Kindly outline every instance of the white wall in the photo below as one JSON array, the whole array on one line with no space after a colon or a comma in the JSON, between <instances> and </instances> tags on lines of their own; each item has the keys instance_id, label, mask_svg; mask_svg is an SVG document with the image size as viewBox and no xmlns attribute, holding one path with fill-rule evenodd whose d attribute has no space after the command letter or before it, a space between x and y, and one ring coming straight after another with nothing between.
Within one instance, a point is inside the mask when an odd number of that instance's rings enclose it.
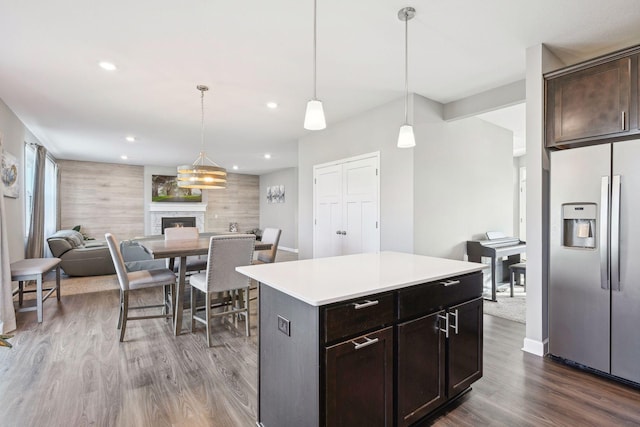
<instances>
[{"instance_id":1,"label":"white wall","mask_svg":"<svg viewBox=\"0 0 640 427\"><path fill-rule=\"evenodd\" d=\"M549 161L547 151L544 147L544 86L543 73L559 68L563 65L544 45L535 45L526 50L526 76L527 88L526 126L527 208L527 270L526 331L523 350L540 356L547 352L548 339L547 297L548 283L548 203Z\"/></svg>"},{"instance_id":2,"label":"white wall","mask_svg":"<svg viewBox=\"0 0 640 427\"><path fill-rule=\"evenodd\" d=\"M10 261L12 262L24 259L25 243L25 236L24 231L25 225L24 194L24 142L39 143L35 137L24 125L2 100L0 100L0 133L2 136L2 142L3 148L17 158L19 166L19 197L15 199L6 197L4 199L6 214L6 222L8 230L9 243Z\"/></svg>"},{"instance_id":3,"label":"white wall","mask_svg":"<svg viewBox=\"0 0 640 427\"><path fill-rule=\"evenodd\" d=\"M414 149L414 239L415 253L462 260L466 252L466 241L482 237L487 230L497 230L513 235L512 151L512 132L476 118L447 122L442 119L442 105L422 97L414 96L414 125L417 145Z\"/></svg>"},{"instance_id":4,"label":"white wall","mask_svg":"<svg viewBox=\"0 0 640 427\"><path fill-rule=\"evenodd\" d=\"M519 237L520 206L520 167L526 167L526 155L521 155L523 156L513 157L513 236Z\"/></svg>"},{"instance_id":5,"label":"white wall","mask_svg":"<svg viewBox=\"0 0 640 427\"><path fill-rule=\"evenodd\" d=\"M337 123L328 122L326 130L309 133L298 141L298 173L299 195L298 205L299 223L298 239L299 259L311 258L313 254L313 166L319 164L373 152L380 151L380 186L381 250L391 250L407 252L413 252L413 149L400 149L396 147L398 132L404 117L404 98L381 106L350 119Z\"/></svg>"},{"instance_id":6,"label":"white wall","mask_svg":"<svg viewBox=\"0 0 640 427\"><path fill-rule=\"evenodd\" d=\"M282 230L279 246L294 251L298 249L298 168L289 168L260 176L260 190L259 194L260 204L260 228L263 229L267 227L278 228ZM284 185L285 189L285 199L284 203L267 203L266 196L267 186Z\"/></svg>"},{"instance_id":7,"label":"white wall","mask_svg":"<svg viewBox=\"0 0 640 427\"><path fill-rule=\"evenodd\" d=\"M448 123L443 120L443 105L417 95L411 95L411 108L417 145L414 149L400 149L396 147L397 133L403 120L404 106L401 99L366 112L356 117L337 124L329 123L326 130L310 134L299 141L299 246L301 259L312 257L312 169L313 165L380 150L381 250L392 250L462 259L466 248L465 242L491 229L501 230L511 235L513 231L512 158L512 137L511 132L475 118Z\"/></svg>"}]
</instances>

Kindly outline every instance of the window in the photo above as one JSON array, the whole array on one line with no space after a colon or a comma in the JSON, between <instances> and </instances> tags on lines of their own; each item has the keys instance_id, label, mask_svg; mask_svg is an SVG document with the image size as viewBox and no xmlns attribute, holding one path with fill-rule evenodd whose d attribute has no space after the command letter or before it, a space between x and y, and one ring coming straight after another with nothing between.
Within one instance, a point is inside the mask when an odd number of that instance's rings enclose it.
<instances>
[{"instance_id":1,"label":"window","mask_svg":"<svg viewBox=\"0 0 640 427\"><path fill-rule=\"evenodd\" d=\"M44 199L45 206L44 207L45 214L44 219L44 237L45 239L56 231L57 227L57 164L53 158L47 155L45 161L44 184L44 190L45 194ZM33 195L35 183L34 180L34 171L36 152L36 145L25 143L25 165L24 169L25 173L24 179L25 187L25 245L28 238L32 214ZM47 245L45 243L45 256L48 257L52 256Z\"/></svg>"}]
</instances>

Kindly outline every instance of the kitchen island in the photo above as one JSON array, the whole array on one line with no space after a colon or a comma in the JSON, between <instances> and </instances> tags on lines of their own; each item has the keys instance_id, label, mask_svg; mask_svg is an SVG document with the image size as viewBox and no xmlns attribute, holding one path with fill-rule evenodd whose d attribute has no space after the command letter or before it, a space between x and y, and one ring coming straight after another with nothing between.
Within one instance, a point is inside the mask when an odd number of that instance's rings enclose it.
<instances>
[{"instance_id":1,"label":"kitchen island","mask_svg":"<svg viewBox=\"0 0 640 427\"><path fill-rule=\"evenodd\" d=\"M241 267L236 270L260 282L259 314L258 425L266 427L311 426L408 426L423 418L467 390L471 384L482 376L482 269L487 266L482 264L393 252L382 252Z\"/></svg>"}]
</instances>

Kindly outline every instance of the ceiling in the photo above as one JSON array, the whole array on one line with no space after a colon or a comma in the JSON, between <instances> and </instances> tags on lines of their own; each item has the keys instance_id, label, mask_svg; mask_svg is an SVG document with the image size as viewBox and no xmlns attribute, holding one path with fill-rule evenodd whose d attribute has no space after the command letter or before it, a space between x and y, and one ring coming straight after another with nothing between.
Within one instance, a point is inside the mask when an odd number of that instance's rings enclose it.
<instances>
[{"instance_id":1,"label":"ceiling","mask_svg":"<svg viewBox=\"0 0 640 427\"><path fill-rule=\"evenodd\" d=\"M214 0L150 0L91 2L77 0L21 1L0 0L0 97L36 137L58 158L92 161L168 166L194 161L200 149L200 95L195 86L204 83L212 89L205 95L205 152L223 167L239 166L238 172L258 174L297 165L297 140L308 132L302 126L305 104L312 95L313 2L309 0L246 0L241 2ZM443 104L525 78L525 48L544 43L567 64L640 42L640 8L635 0L519 0L436 0L426 1L318 0L317 92L324 105L328 126L404 95L404 25L396 16L400 8L413 5L418 13L409 23L409 90ZM98 67L98 61L112 61L119 69L110 73ZM276 101L280 106L273 111L265 107L267 101ZM133 143L124 140L128 134L137 137Z\"/></svg>"}]
</instances>

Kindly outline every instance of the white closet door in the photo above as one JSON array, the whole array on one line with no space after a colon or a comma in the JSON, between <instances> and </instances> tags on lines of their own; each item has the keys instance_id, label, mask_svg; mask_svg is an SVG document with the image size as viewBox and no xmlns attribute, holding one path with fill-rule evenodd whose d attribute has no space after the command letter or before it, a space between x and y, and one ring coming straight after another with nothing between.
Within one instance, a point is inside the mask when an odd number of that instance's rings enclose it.
<instances>
[{"instance_id":1,"label":"white closet door","mask_svg":"<svg viewBox=\"0 0 640 427\"><path fill-rule=\"evenodd\" d=\"M377 176L378 158L367 158L361 160L351 161L343 164L343 233L343 254L352 254L379 251L378 212L378 180Z\"/></svg>"},{"instance_id":2,"label":"white closet door","mask_svg":"<svg viewBox=\"0 0 640 427\"><path fill-rule=\"evenodd\" d=\"M315 169L315 175L314 196L315 204L314 208L315 212L314 237L314 258L342 255L342 235L337 233L342 231L342 165L333 165Z\"/></svg>"},{"instance_id":3,"label":"white closet door","mask_svg":"<svg viewBox=\"0 0 640 427\"><path fill-rule=\"evenodd\" d=\"M379 217L379 152L365 155L321 165L315 165L314 171L314 258L369 252L377 252L380 248Z\"/></svg>"}]
</instances>

